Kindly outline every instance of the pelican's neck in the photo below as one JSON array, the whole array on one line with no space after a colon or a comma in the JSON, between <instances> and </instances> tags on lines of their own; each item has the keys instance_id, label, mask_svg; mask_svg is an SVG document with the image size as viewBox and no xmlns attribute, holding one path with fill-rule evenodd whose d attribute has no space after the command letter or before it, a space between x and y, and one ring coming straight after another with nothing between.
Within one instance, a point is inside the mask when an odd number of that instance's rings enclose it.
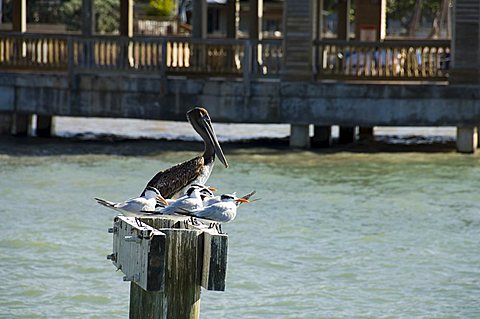
<instances>
[{"instance_id":1,"label":"pelican's neck","mask_svg":"<svg viewBox=\"0 0 480 319\"><path fill-rule=\"evenodd\" d=\"M204 159L204 165L207 165L213 162L215 158L215 152L214 148L206 131L199 128L196 123L194 124L191 120L191 123L196 132L200 135L204 143L204 151L202 156Z\"/></svg>"},{"instance_id":2,"label":"pelican's neck","mask_svg":"<svg viewBox=\"0 0 480 319\"><path fill-rule=\"evenodd\" d=\"M212 145L207 141L209 140L204 140L204 151L203 155L204 161L204 165L208 165L212 164L215 158L215 151Z\"/></svg>"}]
</instances>

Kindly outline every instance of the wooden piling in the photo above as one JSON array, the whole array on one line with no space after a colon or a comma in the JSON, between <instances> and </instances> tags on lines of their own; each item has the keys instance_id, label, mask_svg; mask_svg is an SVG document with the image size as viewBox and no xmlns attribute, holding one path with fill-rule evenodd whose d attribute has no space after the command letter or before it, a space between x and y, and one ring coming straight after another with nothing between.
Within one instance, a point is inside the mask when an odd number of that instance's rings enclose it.
<instances>
[{"instance_id":1,"label":"wooden piling","mask_svg":"<svg viewBox=\"0 0 480 319\"><path fill-rule=\"evenodd\" d=\"M131 217L117 216L114 221L114 226L111 231L114 235L113 242L113 252L109 257L117 268L121 269L126 275L125 280L131 281L130 296L130 308L129 317L137 319L157 318L196 319L200 318L200 294L202 285L206 290L225 290L228 236L224 234L218 234L215 229L201 228L190 226L186 229L183 221L159 217L135 219ZM135 270L133 266L139 266Z\"/></svg>"}]
</instances>

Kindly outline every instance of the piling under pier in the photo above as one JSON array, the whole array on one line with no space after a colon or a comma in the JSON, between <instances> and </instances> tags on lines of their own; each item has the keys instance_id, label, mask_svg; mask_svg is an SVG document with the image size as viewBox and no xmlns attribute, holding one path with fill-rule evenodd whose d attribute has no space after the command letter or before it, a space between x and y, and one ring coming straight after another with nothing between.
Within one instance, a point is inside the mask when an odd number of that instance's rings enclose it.
<instances>
[{"instance_id":1,"label":"piling under pier","mask_svg":"<svg viewBox=\"0 0 480 319\"><path fill-rule=\"evenodd\" d=\"M477 86L459 84L455 85L411 83L382 84L334 83L303 81L254 81L246 82L221 78L190 79L183 77L169 77L165 83L160 76L137 74L77 74L70 80L66 74L39 74L5 73L0 76L0 109L1 113L36 114L48 117L63 116L101 117L185 121L185 112L196 104L207 107L214 122L239 123L301 124L327 127L337 125L344 127L406 126L438 126L477 127L480 122L480 91ZM308 143L303 140L300 144L308 147ZM8 124L4 120L3 131ZM349 133L349 141L354 137Z\"/></svg>"}]
</instances>

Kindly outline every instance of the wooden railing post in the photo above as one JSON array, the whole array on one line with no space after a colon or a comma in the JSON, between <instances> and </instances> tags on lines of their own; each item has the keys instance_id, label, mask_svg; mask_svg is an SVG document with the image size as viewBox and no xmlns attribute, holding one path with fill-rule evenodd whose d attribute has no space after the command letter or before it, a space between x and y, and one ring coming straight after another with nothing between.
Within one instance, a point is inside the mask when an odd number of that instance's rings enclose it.
<instances>
[{"instance_id":1,"label":"wooden railing post","mask_svg":"<svg viewBox=\"0 0 480 319\"><path fill-rule=\"evenodd\" d=\"M167 41L166 39L162 39L161 44L161 55L160 76L160 94L162 97L166 95L168 90L167 85L167 67L168 69L167 62Z\"/></svg>"},{"instance_id":2,"label":"wooden railing post","mask_svg":"<svg viewBox=\"0 0 480 319\"><path fill-rule=\"evenodd\" d=\"M243 70L243 71L244 92L246 96L250 96L251 92L250 93L250 89L252 74L252 65L253 61L252 56L252 45L251 40L245 40L244 43L244 49L243 66L242 64Z\"/></svg>"},{"instance_id":3,"label":"wooden railing post","mask_svg":"<svg viewBox=\"0 0 480 319\"><path fill-rule=\"evenodd\" d=\"M245 91L248 95L250 83L255 78L278 77L285 72L285 64L281 64L285 54L280 40L190 39L170 37L166 38L138 38L99 36L74 36L10 33L0 32L2 39L1 66L2 70L28 69L34 71L41 69L71 71L72 67L86 69L90 72L101 72L105 70L131 72L156 70L164 80L167 74L218 76L226 75L243 76L245 83ZM314 53L309 72L322 79L355 80L421 80L444 81L448 79L450 68L450 40L389 40L373 42L347 41L326 39L312 41L312 49ZM243 58L240 70L236 64L237 54L242 54L238 50L243 50ZM161 89L164 95L166 91L166 83L162 79Z\"/></svg>"},{"instance_id":4,"label":"wooden railing post","mask_svg":"<svg viewBox=\"0 0 480 319\"><path fill-rule=\"evenodd\" d=\"M74 59L75 55L74 48L74 41L72 36L68 36L67 39L67 68L68 80L68 84L70 91L71 91L76 89L75 84L75 63Z\"/></svg>"},{"instance_id":5,"label":"wooden railing post","mask_svg":"<svg viewBox=\"0 0 480 319\"><path fill-rule=\"evenodd\" d=\"M200 319L200 294L202 285L205 289L222 291L225 289L228 237L211 229L201 229L191 226L186 230L183 222L176 223L164 217L143 218L139 219L131 217L117 216L114 220L114 225L111 231L114 235L113 242L113 253L107 257L125 274L124 280L131 281L130 300L130 319L168 319L172 318L181 319Z\"/></svg>"}]
</instances>

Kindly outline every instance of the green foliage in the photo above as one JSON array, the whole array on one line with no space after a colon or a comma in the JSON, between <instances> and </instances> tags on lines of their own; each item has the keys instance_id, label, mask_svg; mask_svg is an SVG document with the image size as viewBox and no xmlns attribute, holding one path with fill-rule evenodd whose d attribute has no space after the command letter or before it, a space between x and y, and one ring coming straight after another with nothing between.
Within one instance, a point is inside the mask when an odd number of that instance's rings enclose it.
<instances>
[{"instance_id":1,"label":"green foliage","mask_svg":"<svg viewBox=\"0 0 480 319\"><path fill-rule=\"evenodd\" d=\"M147 11L147 14L153 16L170 16L173 14L175 7L174 1L172 0L150 0L149 5L150 5Z\"/></svg>"},{"instance_id":2,"label":"green foliage","mask_svg":"<svg viewBox=\"0 0 480 319\"><path fill-rule=\"evenodd\" d=\"M119 0L95 0L94 4L96 23L96 31L102 33L110 33L118 30L119 26L120 13L119 10ZM81 30L81 14L82 0L70 0L64 2L60 8L64 21L64 22L69 30Z\"/></svg>"},{"instance_id":3,"label":"green foliage","mask_svg":"<svg viewBox=\"0 0 480 319\"><path fill-rule=\"evenodd\" d=\"M45 3L41 1L35 0L27 0L27 23L40 23L53 24L62 22L61 14L58 3L63 3L61 2L65 0L51 0L51 5L45 5ZM0 2L2 5L2 22L12 22L12 12L13 2L18 0L1 0Z\"/></svg>"},{"instance_id":4,"label":"green foliage","mask_svg":"<svg viewBox=\"0 0 480 319\"><path fill-rule=\"evenodd\" d=\"M410 20L412 16L415 6L416 0L387 0L387 16L392 19L400 21L405 27ZM422 0L422 18L432 21L436 13L440 10L441 0Z\"/></svg>"}]
</instances>

